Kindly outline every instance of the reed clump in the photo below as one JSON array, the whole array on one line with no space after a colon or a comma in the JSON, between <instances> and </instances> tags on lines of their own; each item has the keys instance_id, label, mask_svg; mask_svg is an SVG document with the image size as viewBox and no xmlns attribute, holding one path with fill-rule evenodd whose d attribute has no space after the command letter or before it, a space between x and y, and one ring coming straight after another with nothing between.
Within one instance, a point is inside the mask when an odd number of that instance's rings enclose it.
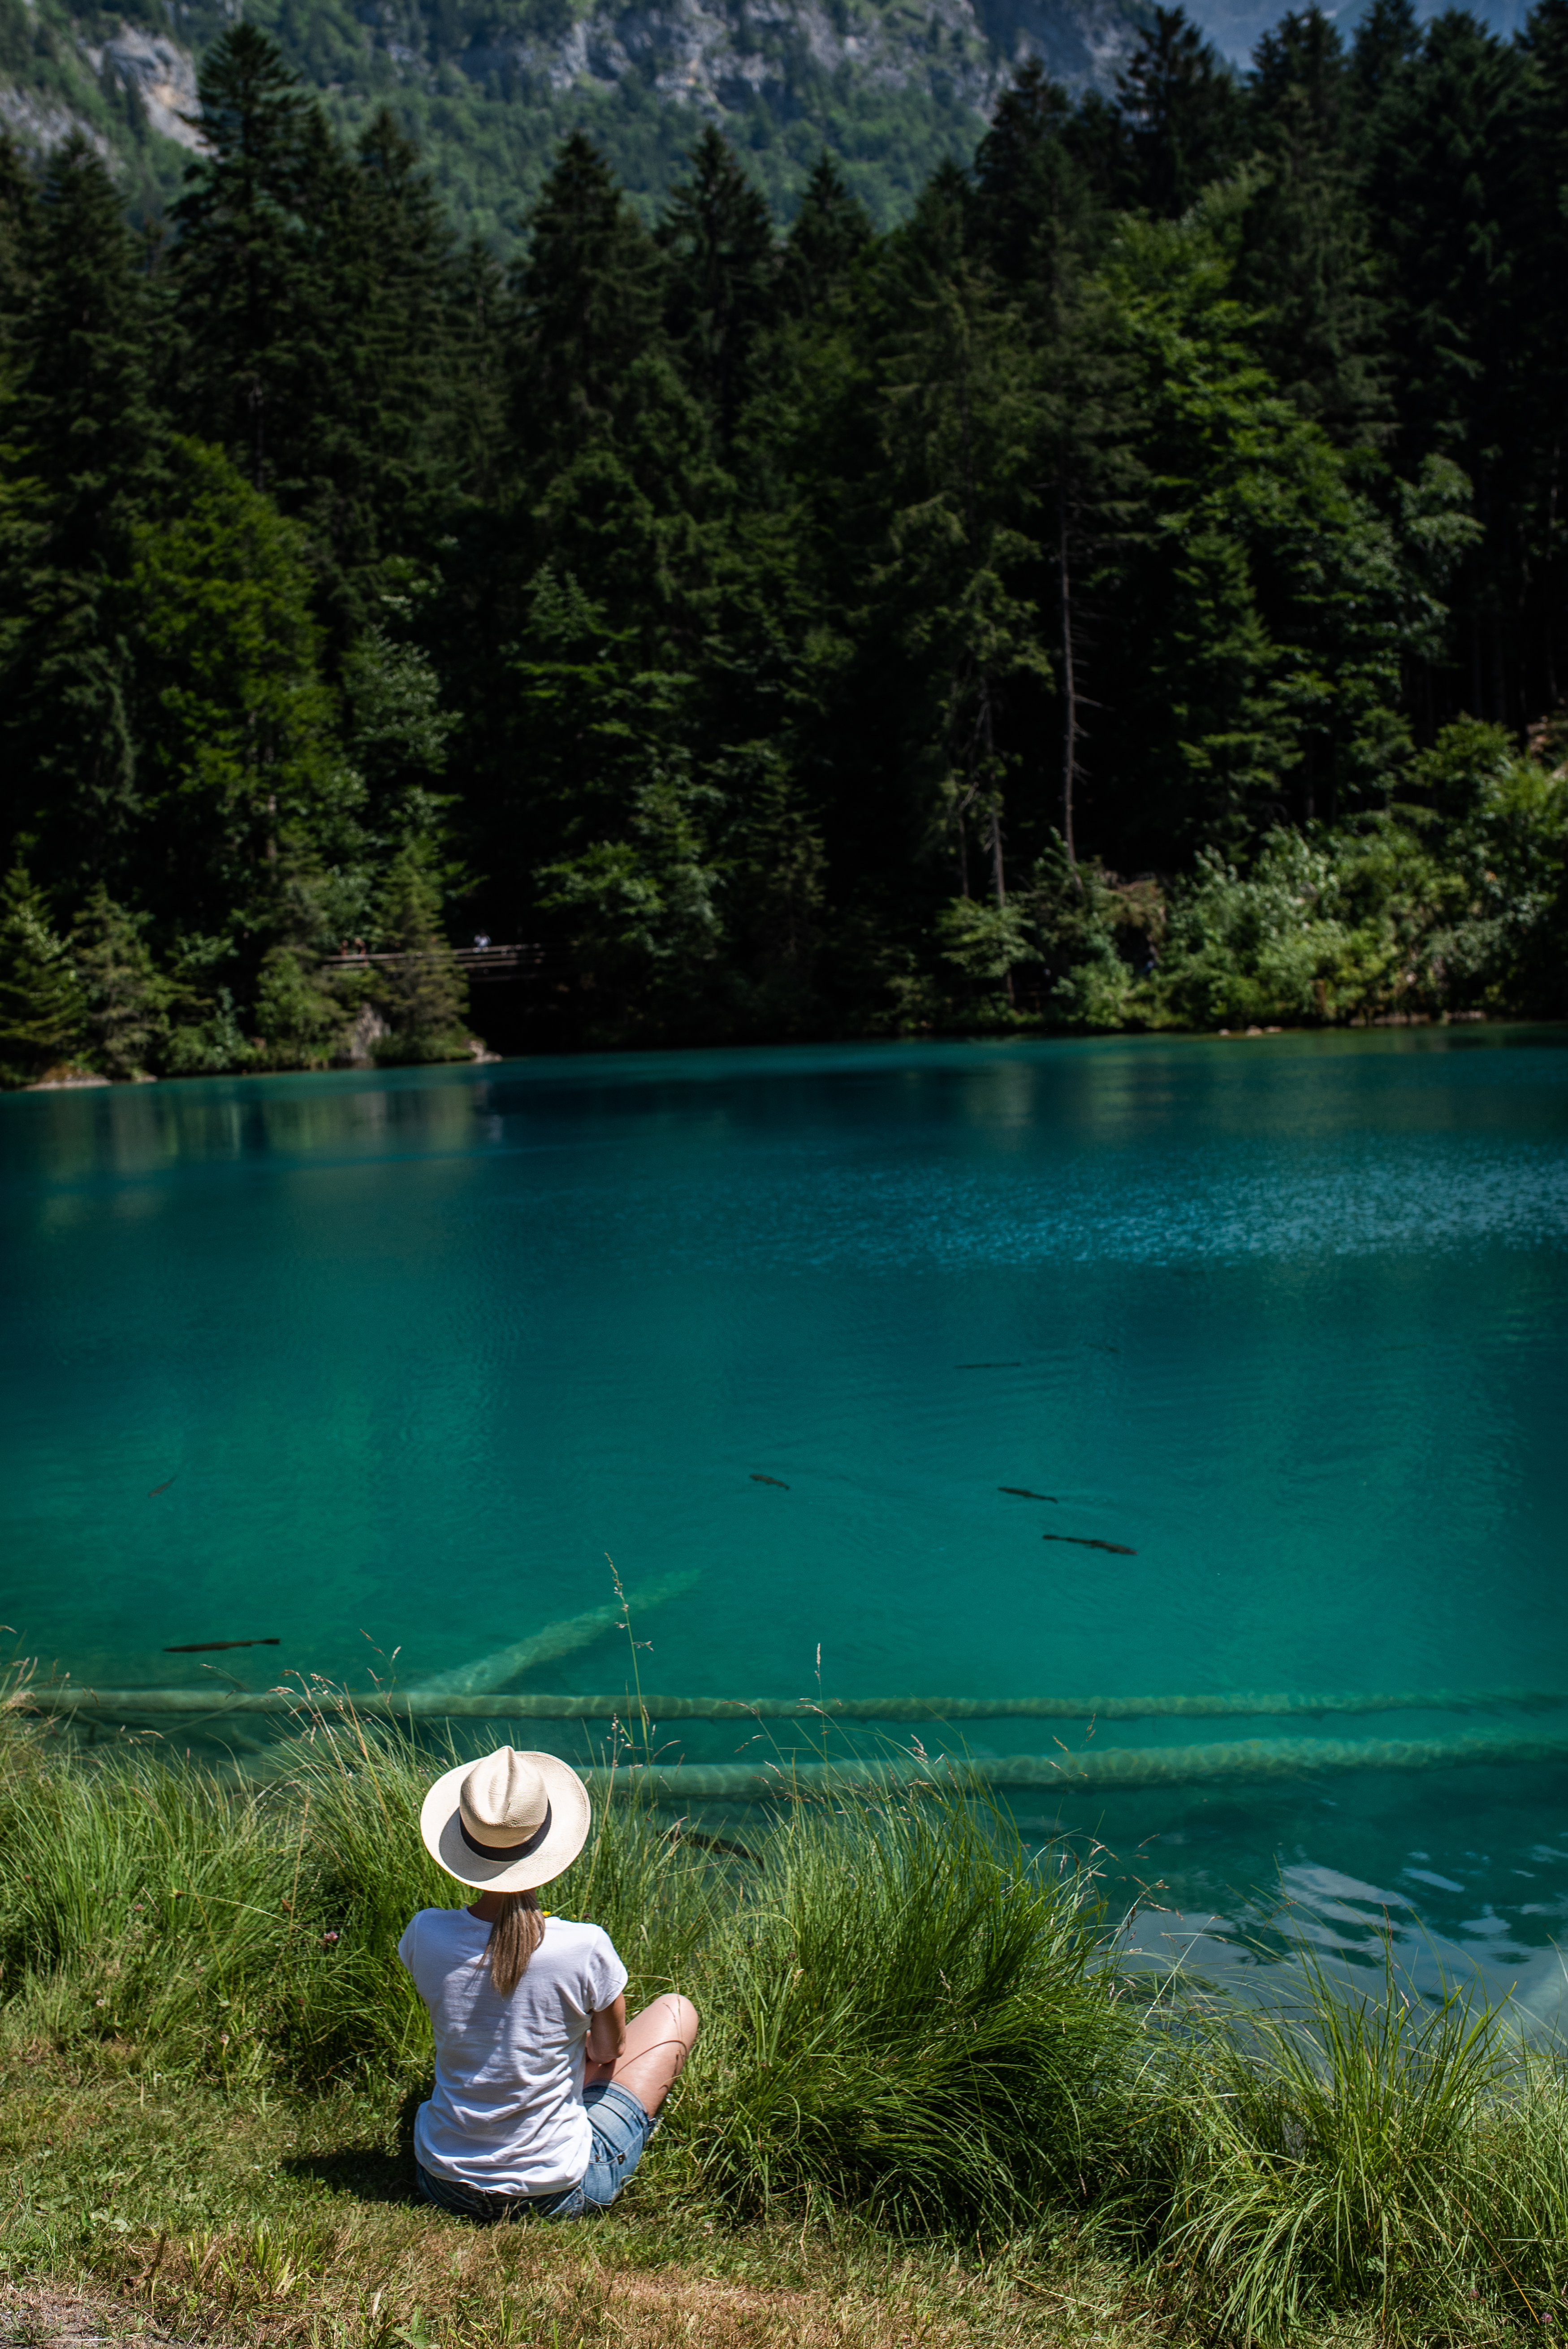
<instances>
[{"instance_id":1,"label":"reed clump","mask_svg":"<svg viewBox=\"0 0 1568 2349\"><path fill-rule=\"evenodd\" d=\"M678 1985L704 2010L705 2036L631 2200L670 2231L852 2221L904 2244L1012 2245L1015 2259L1061 2248L1115 2263L1212 2338L1274 2343L1348 2323L1397 2341L1552 2331L1568 2320L1568 2079L1556 2054L1528 2051L1498 2011L1408 1995L1393 1975L1354 1998L1307 1966L1293 2014L1197 2001L1126 1974L1085 1877L1029 1859L1005 1818L969 1799L906 1790L894 1799L790 1803L717 1848L637 1799L603 1805L581 1862L551 1892L557 1909L603 1922L628 1961L634 2000ZM419 1844L418 1806L440 1756L390 1731L319 1723L284 1751L265 1784L166 1757L155 1744L74 1752L14 1710L0 1718L0 1992L9 2045L36 2043L106 2078L177 2081L244 2116L280 2097L320 2112L356 2096L407 2117L428 2078L428 2027L395 1953L408 1915L457 1896ZM407 2199L406 2152L379 2173L381 2199ZM409 2209L407 2228L448 2226Z\"/></svg>"}]
</instances>

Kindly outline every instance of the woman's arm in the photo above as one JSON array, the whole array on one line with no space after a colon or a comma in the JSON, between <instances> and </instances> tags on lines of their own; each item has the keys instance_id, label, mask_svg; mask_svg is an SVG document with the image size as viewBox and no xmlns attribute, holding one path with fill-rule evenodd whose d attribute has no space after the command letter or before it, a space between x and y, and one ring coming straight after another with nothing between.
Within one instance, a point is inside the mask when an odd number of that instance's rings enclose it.
<instances>
[{"instance_id":1,"label":"woman's arm","mask_svg":"<svg viewBox=\"0 0 1568 2349\"><path fill-rule=\"evenodd\" d=\"M607 2072L615 2064L624 2051L626 2035L626 2009L624 1993L605 2009L596 2012L591 2018L585 2044L586 2064L590 2072L596 2069Z\"/></svg>"}]
</instances>

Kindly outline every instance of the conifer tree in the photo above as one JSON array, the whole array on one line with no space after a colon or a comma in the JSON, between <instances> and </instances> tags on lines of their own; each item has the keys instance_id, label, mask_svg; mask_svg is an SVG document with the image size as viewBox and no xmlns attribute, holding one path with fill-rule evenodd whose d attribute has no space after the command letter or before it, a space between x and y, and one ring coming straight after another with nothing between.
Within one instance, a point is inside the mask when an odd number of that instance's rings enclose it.
<instances>
[{"instance_id":1,"label":"conifer tree","mask_svg":"<svg viewBox=\"0 0 1568 2349\"><path fill-rule=\"evenodd\" d=\"M1085 773L1089 692L1087 667L1088 602L1085 585L1121 526L1131 468L1126 449L1130 432L1113 307L1088 267L1105 236L1105 213L1084 163L1066 135L1073 115L1068 95L1032 60L1005 93L975 161L975 214L980 232L1022 306L1035 347L1037 493L1048 522L1048 639L1057 690L1059 741L1056 761L1028 762L1051 767L1051 816L1075 872L1078 803Z\"/></svg>"},{"instance_id":2,"label":"conifer tree","mask_svg":"<svg viewBox=\"0 0 1568 2349\"><path fill-rule=\"evenodd\" d=\"M222 37L202 66L201 121L209 149L191 168L175 213L180 233L171 272L181 336L171 372L187 427L221 444L250 478L312 532L336 651L340 654L409 553L434 535L440 483L452 479L459 440L450 428L459 388L449 290L452 243L417 151L385 108L372 117L349 160L270 38L243 23Z\"/></svg>"},{"instance_id":3,"label":"conifer tree","mask_svg":"<svg viewBox=\"0 0 1568 2349\"><path fill-rule=\"evenodd\" d=\"M1470 477L1484 536L1459 581L1459 662L1443 688L1446 710L1518 723L1524 719L1514 615L1524 556L1518 534L1521 475L1530 465L1520 437L1522 375L1530 342L1515 264L1528 212L1524 130L1527 94L1525 58L1465 16L1450 11L1427 26L1418 58L1393 78L1370 122L1366 197L1384 250L1400 470L1413 474L1429 454L1455 460Z\"/></svg>"},{"instance_id":4,"label":"conifer tree","mask_svg":"<svg viewBox=\"0 0 1568 2349\"><path fill-rule=\"evenodd\" d=\"M923 753L911 761L931 794L922 813L928 840L947 849L958 895L989 895L1000 914L1007 903L1004 817L1009 763L1001 719L1006 699L1050 678L1026 584L1039 550L1031 532L1028 489L1038 416L1037 392L1016 313L1002 300L986 267L966 246L967 189L959 173L937 173L889 263L882 301L892 326L882 352L891 550L889 582L903 609L903 635L922 683L904 687L929 730Z\"/></svg>"},{"instance_id":5,"label":"conifer tree","mask_svg":"<svg viewBox=\"0 0 1568 2349\"><path fill-rule=\"evenodd\" d=\"M415 850L399 854L387 874L379 909L380 932L402 957L378 988L378 1004L390 1030L385 1057L421 1063L469 1058L466 979L440 927L440 891L432 873Z\"/></svg>"},{"instance_id":6,"label":"conifer tree","mask_svg":"<svg viewBox=\"0 0 1568 2349\"><path fill-rule=\"evenodd\" d=\"M1357 24L1349 63L1349 75L1360 130L1366 128L1377 109L1419 56L1422 36L1412 0L1374 0Z\"/></svg>"},{"instance_id":7,"label":"conifer tree","mask_svg":"<svg viewBox=\"0 0 1568 2349\"><path fill-rule=\"evenodd\" d=\"M850 190L836 161L824 150L815 162L786 243L779 270L779 295L781 308L802 318L823 306L846 283L873 236L870 215Z\"/></svg>"},{"instance_id":8,"label":"conifer tree","mask_svg":"<svg viewBox=\"0 0 1568 2349\"><path fill-rule=\"evenodd\" d=\"M1174 218L1184 212L1207 183L1228 171L1240 158L1244 140L1242 100L1236 79L1181 7L1154 6L1152 25L1117 81L1117 105L1124 127L1129 170L1126 200L1162 217Z\"/></svg>"},{"instance_id":9,"label":"conifer tree","mask_svg":"<svg viewBox=\"0 0 1568 2349\"><path fill-rule=\"evenodd\" d=\"M1525 63L1523 208L1516 302L1522 323L1516 433L1529 450L1520 490L1522 565L1532 584L1521 651L1526 708L1557 708L1568 694L1568 554L1562 518L1568 472L1562 409L1563 385L1568 380L1568 309L1562 294L1568 278L1568 0L1539 0L1529 17L1522 44Z\"/></svg>"},{"instance_id":10,"label":"conifer tree","mask_svg":"<svg viewBox=\"0 0 1568 2349\"><path fill-rule=\"evenodd\" d=\"M100 881L92 889L71 933L70 954L85 1001L84 1034L87 1051L95 1067L114 1079L128 1079L149 1071L159 1061L167 1034L170 988L159 975L140 927L126 908L115 902Z\"/></svg>"},{"instance_id":11,"label":"conifer tree","mask_svg":"<svg viewBox=\"0 0 1568 2349\"><path fill-rule=\"evenodd\" d=\"M5 353L16 331L25 305L34 238L36 193L33 177L15 141L8 131L0 130L0 353Z\"/></svg>"},{"instance_id":12,"label":"conifer tree","mask_svg":"<svg viewBox=\"0 0 1568 2349\"><path fill-rule=\"evenodd\" d=\"M1249 113L1267 175L1248 207L1234 287L1238 295L1263 314L1257 347L1280 385L1303 410L1345 444L1386 440L1391 409L1384 381L1387 365L1374 257L1347 143L1348 75L1336 28L1315 5L1285 16L1256 46L1248 93Z\"/></svg>"},{"instance_id":13,"label":"conifer tree","mask_svg":"<svg viewBox=\"0 0 1568 2349\"><path fill-rule=\"evenodd\" d=\"M172 266L177 323L184 331L174 357L184 428L224 448L258 490L298 495L305 471L307 423L334 356L324 330L322 272L316 241L325 156L315 108L272 38L243 21L222 35L202 63L198 124L205 150L187 171L187 188L172 210L179 236Z\"/></svg>"},{"instance_id":14,"label":"conifer tree","mask_svg":"<svg viewBox=\"0 0 1568 2349\"><path fill-rule=\"evenodd\" d=\"M527 221L527 256L515 274L517 316L515 434L529 457L563 462L592 440L609 430L638 393L635 363L660 347L665 273L657 247L643 228L597 150L582 133L564 140L559 157Z\"/></svg>"},{"instance_id":15,"label":"conifer tree","mask_svg":"<svg viewBox=\"0 0 1568 2349\"><path fill-rule=\"evenodd\" d=\"M768 206L739 165L726 138L709 124L690 153L689 176L674 189L659 230L659 240L669 258L668 325L688 383L717 421L721 442L727 440L750 385L749 357L754 338L777 313L779 255Z\"/></svg>"},{"instance_id":16,"label":"conifer tree","mask_svg":"<svg viewBox=\"0 0 1568 2349\"><path fill-rule=\"evenodd\" d=\"M1014 285L1048 301L1060 291L1061 278L1089 258L1103 232L1103 213L1085 168L1068 139L1075 110L1067 89L1050 80L1037 58L1024 64L999 100L975 160L975 210L981 233L995 265Z\"/></svg>"},{"instance_id":17,"label":"conifer tree","mask_svg":"<svg viewBox=\"0 0 1568 2349\"><path fill-rule=\"evenodd\" d=\"M0 673L1 834L34 836L48 871L102 870L132 812L136 754L128 717L128 657L116 587L129 560L129 534L156 471L159 427L149 392L146 285L109 173L84 137L73 136L52 154L29 222L27 299L13 347L17 379L8 419L18 516L0 590L12 634Z\"/></svg>"},{"instance_id":18,"label":"conifer tree","mask_svg":"<svg viewBox=\"0 0 1568 2349\"><path fill-rule=\"evenodd\" d=\"M51 927L46 901L21 864L13 866L0 888L0 1085L16 1087L38 1081L51 1067L69 1061L84 1043L86 1004L67 944Z\"/></svg>"},{"instance_id":19,"label":"conifer tree","mask_svg":"<svg viewBox=\"0 0 1568 2349\"><path fill-rule=\"evenodd\" d=\"M363 597L374 591L376 567L386 558L428 539L438 513L461 477L460 440L453 430L453 407L467 397L459 381L450 283L455 255L438 198L420 163L419 152L384 107L373 118L355 147L355 171L332 178L341 203L328 257L328 299L338 320L353 320L353 332L336 335L345 375L334 492L337 502L356 507L355 542L344 544L340 558L356 571Z\"/></svg>"}]
</instances>

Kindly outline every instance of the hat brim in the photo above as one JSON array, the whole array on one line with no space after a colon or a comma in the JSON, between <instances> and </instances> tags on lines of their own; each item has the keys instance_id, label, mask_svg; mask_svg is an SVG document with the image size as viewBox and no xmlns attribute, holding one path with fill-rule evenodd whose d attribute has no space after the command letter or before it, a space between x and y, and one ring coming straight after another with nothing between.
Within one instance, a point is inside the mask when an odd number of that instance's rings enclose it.
<instances>
[{"instance_id":1,"label":"hat brim","mask_svg":"<svg viewBox=\"0 0 1568 2349\"><path fill-rule=\"evenodd\" d=\"M475 1764L466 1761L446 1773L429 1788L421 1807L420 1830L426 1847L439 1867L460 1882L479 1889L510 1891L533 1890L563 1872L581 1853L593 1819L587 1787L569 1764L546 1753L530 1753L521 1756L536 1766L544 1782L552 1813L551 1828L543 1842L524 1859L488 1862L472 1849L461 1834L459 1799L462 1782Z\"/></svg>"}]
</instances>

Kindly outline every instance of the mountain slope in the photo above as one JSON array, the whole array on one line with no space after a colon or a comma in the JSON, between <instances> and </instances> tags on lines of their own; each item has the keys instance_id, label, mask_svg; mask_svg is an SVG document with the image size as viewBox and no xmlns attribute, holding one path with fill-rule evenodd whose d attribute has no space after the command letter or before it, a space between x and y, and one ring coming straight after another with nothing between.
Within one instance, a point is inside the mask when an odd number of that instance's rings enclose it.
<instances>
[{"instance_id":1,"label":"mountain slope","mask_svg":"<svg viewBox=\"0 0 1568 2349\"><path fill-rule=\"evenodd\" d=\"M632 192L650 210L665 195L704 119L719 121L781 216L787 216L818 151L828 146L880 223L900 216L936 161L970 152L995 94L1016 62L1035 54L1068 87L1109 86L1146 12L1141 0L257 0L245 13L273 34L343 127L351 129L385 100L420 141L459 225L502 245L511 242L561 133L580 126L598 139ZM131 0L131 14L57 0L0 0L0 114L29 145L54 143L75 120L121 158L133 202L150 210L178 184L197 59L232 15L222 0Z\"/></svg>"}]
</instances>

